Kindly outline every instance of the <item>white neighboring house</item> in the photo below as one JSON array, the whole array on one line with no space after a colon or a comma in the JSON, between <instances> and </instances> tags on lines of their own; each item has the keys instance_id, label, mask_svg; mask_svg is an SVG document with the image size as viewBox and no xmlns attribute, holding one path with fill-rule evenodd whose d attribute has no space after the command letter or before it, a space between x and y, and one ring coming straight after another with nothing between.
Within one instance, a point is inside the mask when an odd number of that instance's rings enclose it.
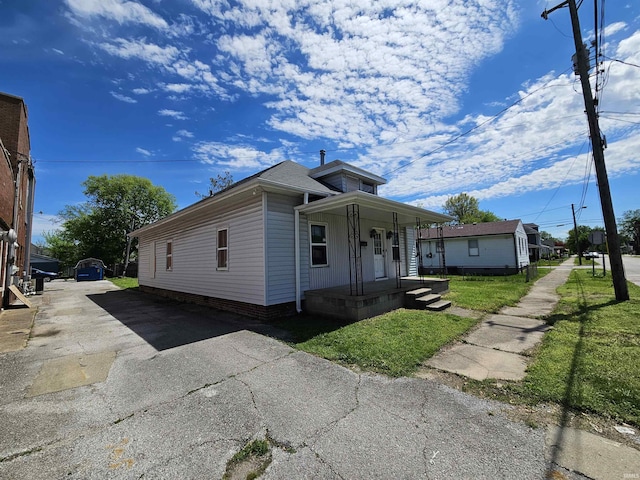
<instances>
[{"instance_id":1,"label":"white neighboring house","mask_svg":"<svg viewBox=\"0 0 640 480\"><path fill-rule=\"evenodd\" d=\"M442 227L442 234L444 241L444 260L448 273L514 274L529 264L529 251L527 235L521 220L510 220L505 221L473 224L449 225ZM429 275L440 271L442 267L442 257L438 239L438 228L420 229L419 235L420 251L422 258L422 269L421 274ZM409 271L414 274L418 273L419 261Z\"/></svg>"},{"instance_id":2,"label":"white neighboring house","mask_svg":"<svg viewBox=\"0 0 640 480\"><path fill-rule=\"evenodd\" d=\"M325 164L321 153L321 166L311 169L292 161L285 161L234 184L226 189L130 234L139 239L139 283L142 290L182 300L190 301L261 318L268 318L301 310L305 291L352 284L354 280L367 282L407 275L406 227L416 225L416 221L439 223L450 221L451 217L379 197L376 192L385 179L338 160Z\"/></svg>"}]
</instances>

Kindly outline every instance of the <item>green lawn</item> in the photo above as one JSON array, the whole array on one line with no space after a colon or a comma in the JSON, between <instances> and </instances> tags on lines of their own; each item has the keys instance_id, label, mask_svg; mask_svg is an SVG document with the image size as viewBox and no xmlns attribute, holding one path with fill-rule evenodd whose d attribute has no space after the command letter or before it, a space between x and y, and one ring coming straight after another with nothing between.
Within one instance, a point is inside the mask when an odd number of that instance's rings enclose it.
<instances>
[{"instance_id":1,"label":"green lawn","mask_svg":"<svg viewBox=\"0 0 640 480\"><path fill-rule=\"evenodd\" d=\"M114 284L122 289L129 289L138 287L138 278L122 277L115 277L107 279Z\"/></svg>"},{"instance_id":2,"label":"green lawn","mask_svg":"<svg viewBox=\"0 0 640 480\"><path fill-rule=\"evenodd\" d=\"M491 313L497 313L503 306L512 306L518 303L519 299L526 294L537 279L549 273L550 269L539 268L539 277L526 283L524 274L505 276L450 276L450 291L443 298L451 301L453 305L465 308Z\"/></svg>"},{"instance_id":3,"label":"green lawn","mask_svg":"<svg viewBox=\"0 0 640 480\"><path fill-rule=\"evenodd\" d=\"M403 376L412 374L421 363L433 355L443 346L461 335L474 325L478 320L455 316L450 314L413 310L400 309L380 316L343 326L320 319L307 319L296 327L290 329L297 339L296 347L307 352L347 365L356 365L362 369L386 374L392 376Z\"/></svg>"},{"instance_id":4,"label":"green lawn","mask_svg":"<svg viewBox=\"0 0 640 480\"><path fill-rule=\"evenodd\" d=\"M533 403L553 401L575 410L596 413L640 426L640 287L629 284L631 300L626 302L616 302L610 277L592 277L590 271L574 270L568 282L558 290L562 298L550 320L555 328L547 334L533 364L529 367L527 376L521 385L514 385L515 391Z\"/></svg>"}]
</instances>

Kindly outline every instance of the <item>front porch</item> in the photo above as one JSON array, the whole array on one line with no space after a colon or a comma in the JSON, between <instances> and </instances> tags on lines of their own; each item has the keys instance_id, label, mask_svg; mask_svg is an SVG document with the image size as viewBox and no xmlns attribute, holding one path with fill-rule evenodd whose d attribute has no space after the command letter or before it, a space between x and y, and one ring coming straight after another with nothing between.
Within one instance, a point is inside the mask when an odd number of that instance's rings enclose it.
<instances>
[{"instance_id":1,"label":"front porch","mask_svg":"<svg viewBox=\"0 0 640 480\"><path fill-rule=\"evenodd\" d=\"M363 295L351 295L352 286L348 285L305 291L304 309L306 313L353 321L357 321L379 315L406 306L407 292L423 288L431 289L433 294L443 294L449 290L449 279L419 277L402 277L401 286L397 286L396 279L367 282L363 283Z\"/></svg>"}]
</instances>

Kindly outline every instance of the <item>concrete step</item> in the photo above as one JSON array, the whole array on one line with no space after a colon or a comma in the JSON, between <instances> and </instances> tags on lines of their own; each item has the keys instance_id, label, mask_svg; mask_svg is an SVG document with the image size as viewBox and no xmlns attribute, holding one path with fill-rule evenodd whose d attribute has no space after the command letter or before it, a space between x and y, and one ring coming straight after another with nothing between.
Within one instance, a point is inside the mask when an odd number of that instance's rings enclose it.
<instances>
[{"instance_id":1,"label":"concrete step","mask_svg":"<svg viewBox=\"0 0 640 480\"><path fill-rule=\"evenodd\" d=\"M441 295L437 294L429 294L416 298L415 300L419 308L425 308L427 305L440 301L441 297Z\"/></svg>"},{"instance_id":2,"label":"concrete step","mask_svg":"<svg viewBox=\"0 0 640 480\"><path fill-rule=\"evenodd\" d=\"M430 288L421 288L414 290L405 292L405 296L418 297L424 295L426 295L432 293L432 289Z\"/></svg>"},{"instance_id":3,"label":"concrete step","mask_svg":"<svg viewBox=\"0 0 640 480\"><path fill-rule=\"evenodd\" d=\"M425 305L425 309L432 311L441 311L446 309L450 307L451 306L451 302L446 300L440 300L430 304Z\"/></svg>"}]
</instances>

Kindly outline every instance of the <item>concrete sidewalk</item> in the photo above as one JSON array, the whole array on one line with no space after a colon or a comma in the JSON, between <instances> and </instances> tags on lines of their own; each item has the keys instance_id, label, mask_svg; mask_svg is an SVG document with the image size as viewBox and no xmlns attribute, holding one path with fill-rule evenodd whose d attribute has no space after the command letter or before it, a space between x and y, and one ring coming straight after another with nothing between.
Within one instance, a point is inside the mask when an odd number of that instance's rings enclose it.
<instances>
[{"instance_id":1,"label":"concrete sidewalk","mask_svg":"<svg viewBox=\"0 0 640 480\"><path fill-rule=\"evenodd\" d=\"M465 376L477 380L492 378L500 380L520 380L524 378L527 364L525 352L536 346L550 327L541 319L550 314L560 299L555 290L567 281L573 266L573 257L569 259L535 282L527 295L524 296L516 306L503 308L500 313L485 316L479 327L468 334L458 343L432 357L427 364L431 367Z\"/></svg>"}]
</instances>

